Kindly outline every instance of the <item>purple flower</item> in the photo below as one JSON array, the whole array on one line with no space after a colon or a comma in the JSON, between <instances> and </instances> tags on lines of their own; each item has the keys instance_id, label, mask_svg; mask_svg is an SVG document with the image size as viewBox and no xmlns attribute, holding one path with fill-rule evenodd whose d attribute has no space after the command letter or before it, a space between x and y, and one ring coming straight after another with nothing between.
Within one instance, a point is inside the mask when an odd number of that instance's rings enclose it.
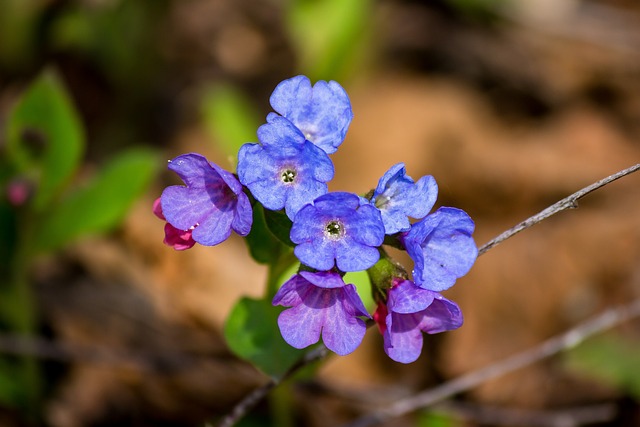
<instances>
[{"instance_id":1,"label":"purple flower","mask_svg":"<svg viewBox=\"0 0 640 427\"><path fill-rule=\"evenodd\" d=\"M170 246L179 251L189 249L194 246L196 242L192 239L192 230L179 230L167 222L162 210L159 197L153 202L153 213L160 219L166 222L164 227L165 237L163 241L166 245Z\"/></svg>"},{"instance_id":2,"label":"purple flower","mask_svg":"<svg viewBox=\"0 0 640 427\"><path fill-rule=\"evenodd\" d=\"M179 156L169 162L169 169L177 173L187 186L174 185L167 188L163 191L161 198L161 208L164 216L169 224L179 230L192 230L191 236L193 240L203 245L211 246L220 243L228 238L232 230L243 236L249 233L252 223L252 209L248 198L243 192L243 187L231 173L222 169L199 154L192 153Z\"/></svg>"},{"instance_id":3,"label":"purple flower","mask_svg":"<svg viewBox=\"0 0 640 427\"><path fill-rule=\"evenodd\" d=\"M310 80L305 76L301 75L283 81L277 85L270 98L271 105L276 112L289 120L303 133L305 138L313 143L329 154L334 153L343 141L353 116L349 99L343 88L336 81L318 81L312 88Z\"/></svg>"},{"instance_id":4,"label":"purple flower","mask_svg":"<svg viewBox=\"0 0 640 427\"><path fill-rule=\"evenodd\" d=\"M293 219L300 208L328 191L326 182L333 178L334 171L333 164L325 152L305 139L296 127L286 119L281 117L272 117L267 124L262 125L258 130L258 138L262 144L246 144L241 147L238 157L238 174L240 182L249 188L254 197L267 209L278 210L284 208L289 218Z\"/></svg>"},{"instance_id":5,"label":"purple flower","mask_svg":"<svg viewBox=\"0 0 640 427\"><path fill-rule=\"evenodd\" d=\"M458 306L435 292L417 287L414 283L408 280L399 280L389 291L386 305L380 302L373 317L384 337L384 350L391 359L403 363L410 363L418 359L423 345L423 333L433 334L459 328L463 322L463 316Z\"/></svg>"},{"instance_id":6,"label":"purple flower","mask_svg":"<svg viewBox=\"0 0 640 427\"><path fill-rule=\"evenodd\" d=\"M323 195L301 209L294 219L290 234L291 240L297 245L293 251L301 262L317 270L330 270L336 263L338 268L344 272L365 270L375 264L379 258L378 248L384 241L384 229L379 210L368 204L361 205L359 196L344 192L336 192Z\"/></svg>"},{"instance_id":7,"label":"purple flower","mask_svg":"<svg viewBox=\"0 0 640 427\"><path fill-rule=\"evenodd\" d=\"M366 324L358 316L370 317L367 312L353 285L346 285L338 273L330 272L322 272L314 273L302 271L294 276L281 287L274 297L272 304L288 307L292 307L279 314L278 323L282 336L287 343L296 348L304 348L317 342L322 334L323 341L327 348L340 355L345 355L354 351L362 341L366 331Z\"/></svg>"},{"instance_id":8,"label":"purple flower","mask_svg":"<svg viewBox=\"0 0 640 427\"><path fill-rule=\"evenodd\" d=\"M406 170L403 163L398 163L390 168L381 178L370 201L381 211L386 234L393 234L411 229L408 217L420 219L427 215L436 201L438 188L434 178L430 176L424 176L415 184L412 178L406 175Z\"/></svg>"},{"instance_id":9,"label":"purple flower","mask_svg":"<svg viewBox=\"0 0 640 427\"><path fill-rule=\"evenodd\" d=\"M469 271L477 256L477 249L472 236L474 229L474 224L470 217L462 210L454 208L442 207L422 220L412 225L411 229L402 236L407 252L414 262L413 277L415 284L425 289L439 292L452 287L457 278L461 277Z\"/></svg>"}]
</instances>

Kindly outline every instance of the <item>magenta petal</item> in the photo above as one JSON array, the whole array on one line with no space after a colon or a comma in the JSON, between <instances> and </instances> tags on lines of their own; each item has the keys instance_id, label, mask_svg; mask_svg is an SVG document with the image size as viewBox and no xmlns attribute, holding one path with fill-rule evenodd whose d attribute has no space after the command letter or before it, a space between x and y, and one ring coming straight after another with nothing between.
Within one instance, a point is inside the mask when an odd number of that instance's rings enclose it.
<instances>
[{"instance_id":1,"label":"magenta petal","mask_svg":"<svg viewBox=\"0 0 640 427\"><path fill-rule=\"evenodd\" d=\"M165 233L165 237L163 242L167 245L172 247L176 250L180 251L188 249L194 246L196 242L193 239L191 230L183 231L177 229L170 224L166 222L164 229Z\"/></svg>"}]
</instances>

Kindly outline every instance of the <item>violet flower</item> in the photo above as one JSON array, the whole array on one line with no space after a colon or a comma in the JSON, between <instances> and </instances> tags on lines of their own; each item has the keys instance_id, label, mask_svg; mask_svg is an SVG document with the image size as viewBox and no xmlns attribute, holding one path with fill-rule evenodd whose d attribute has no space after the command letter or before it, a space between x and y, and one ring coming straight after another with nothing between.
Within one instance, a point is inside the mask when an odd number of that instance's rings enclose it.
<instances>
[{"instance_id":1,"label":"violet flower","mask_svg":"<svg viewBox=\"0 0 640 427\"><path fill-rule=\"evenodd\" d=\"M242 236L247 235L251 229L252 221L252 210L248 197L244 194L242 185L231 173L210 162L202 155L192 153L179 156L169 162L169 169L177 173L187 186L176 185L166 188L163 192L161 198L161 209L168 223L179 230L190 230L193 240L203 245L212 246L220 243L229 237L232 230Z\"/></svg>"},{"instance_id":2,"label":"violet flower","mask_svg":"<svg viewBox=\"0 0 640 427\"><path fill-rule=\"evenodd\" d=\"M459 328L463 322L463 316L458 306L438 293L417 287L414 283L408 280L398 280L389 291L386 305L380 302L373 317L384 337L384 350L391 359L403 363L412 363L420 356L423 345L423 333L433 334Z\"/></svg>"},{"instance_id":3,"label":"violet flower","mask_svg":"<svg viewBox=\"0 0 640 427\"><path fill-rule=\"evenodd\" d=\"M296 348L301 349L318 342L321 335L326 348L340 355L346 355L354 351L361 343L366 331L366 324L360 317L370 317L352 284L345 284L340 275L334 272L320 272L314 273L302 271L295 275L282 286L273 298L273 305L279 305L291 308L285 310L279 315L278 324L284 340L290 345Z\"/></svg>"}]
</instances>

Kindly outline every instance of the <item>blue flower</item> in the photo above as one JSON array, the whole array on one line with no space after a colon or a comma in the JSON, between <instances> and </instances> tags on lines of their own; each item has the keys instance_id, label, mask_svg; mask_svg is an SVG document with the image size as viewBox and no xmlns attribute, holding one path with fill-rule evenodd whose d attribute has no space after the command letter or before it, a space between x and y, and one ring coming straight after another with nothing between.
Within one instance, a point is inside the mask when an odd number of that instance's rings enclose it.
<instances>
[{"instance_id":1,"label":"blue flower","mask_svg":"<svg viewBox=\"0 0 640 427\"><path fill-rule=\"evenodd\" d=\"M290 234L291 240L297 245L293 251L302 263L318 270L331 270L337 263L337 268L345 272L365 270L375 264L379 258L378 248L384 241L384 229L379 210L368 204L361 205L360 198L354 194L343 192L336 192L323 195L301 209L294 219Z\"/></svg>"},{"instance_id":2,"label":"blue flower","mask_svg":"<svg viewBox=\"0 0 640 427\"><path fill-rule=\"evenodd\" d=\"M420 219L427 215L436 201L438 189L435 180L432 176L424 176L415 183L412 178L406 175L406 170L403 163L398 163L390 168L380 179L372 197L371 201L381 212L386 234L393 234L411 229L408 217Z\"/></svg>"},{"instance_id":3,"label":"blue flower","mask_svg":"<svg viewBox=\"0 0 640 427\"><path fill-rule=\"evenodd\" d=\"M176 185L166 188L163 192L161 198L161 210L167 222L176 229L185 231L192 230L191 236L194 241L204 245L212 246L220 243L228 238L232 230L242 236L247 235L251 229L252 221L252 210L248 197L244 194L242 186L231 173L210 162L204 156L192 153L179 156L169 162L168 168L177 173L187 186Z\"/></svg>"},{"instance_id":4,"label":"blue flower","mask_svg":"<svg viewBox=\"0 0 640 427\"><path fill-rule=\"evenodd\" d=\"M393 287L389 290L386 304L380 302L376 311L373 316L384 338L384 350L391 359L403 363L412 363L420 356L423 344L423 333L433 334L459 328L463 322L463 316L458 306L435 292L417 287L414 283L408 280L397 280Z\"/></svg>"},{"instance_id":5,"label":"blue flower","mask_svg":"<svg viewBox=\"0 0 640 427\"><path fill-rule=\"evenodd\" d=\"M281 287L274 297L272 304L290 307L279 315L278 324L284 340L290 345L296 348L304 348L317 342L321 334L324 343L328 349L340 355L345 355L354 351L361 343L366 331L365 322L359 316L370 317L367 312L353 285L344 283L340 275L333 272L322 272L314 273L302 271L294 276Z\"/></svg>"},{"instance_id":6,"label":"blue flower","mask_svg":"<svg viewBox=\"0 0 640 427\"><path fill-rule=\"evenodd\" d=\"M241 147L238 156L238 174L240 182L249 188L254 197L266 208L272 210L279 210L284 208L289 218L293 219L300 208L328 191L326 183L333 178L334 171L333 164L325 152L305 139L296 127L286 119L281 117L274 117L258 129L258 138L261 144L246 144Z\"/></svg>"},{"instance_id":7,"label":"blue flower","mask_svg":"<svg viewBox=\"0 0 640 427\"><path fill-rule=\"evenodd\" d=\"M443 207L414 224L408 232L403 234L402 238L407 252L414 262L413 277L415 284L425 289L439 292L452 287L457 278L461 277L469 271L477 256L477 249L472 236L474 229L474 224L470 217L462 210L454 208Z\"/></svg>"},{"instance_id":8,"label":"blue flower","mask_svg":"<svg viewBox=\"0 0 640 427\"><path fill-rule=\"evenodd\" d=\"M276 112L291 121L303 134L305 138L313 143L329 154L334 153L343 141L353 116L349 99L343 88L336 81L319 81L312 87L309 79L305 76L300 75L283 81L277 85L270 98L271 105Z\"/></svg>"}]
</instances>

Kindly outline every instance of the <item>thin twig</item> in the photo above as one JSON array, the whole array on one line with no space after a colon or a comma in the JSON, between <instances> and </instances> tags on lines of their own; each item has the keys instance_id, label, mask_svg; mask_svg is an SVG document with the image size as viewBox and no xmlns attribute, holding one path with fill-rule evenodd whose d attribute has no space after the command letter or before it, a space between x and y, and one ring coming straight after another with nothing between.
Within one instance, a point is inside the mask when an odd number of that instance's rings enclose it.
<instances>
[{"instance_id":1,"label":"thin twig","mask_svg":"<svg viewBox=\"0 0 640 427\"><path fill-rule=\"evenodd\" d=\"M327 348L322 344L308 352L285 372L281 377L273 378L263 385L255 389L234 406L231 412L225 416L217 423L217 427L231 427L237 422L246 414L270 392L274 388L290 377L300 369L318 360L325 358L328 354ZM207 422L206 427L215 425Z\"/></svg>"},{"instance_id":2,"label":"thin twig","mask_svg":"<svg viewBox=\"0 0 640 427\"><path fill-rule=\"evenodd\" d=\"M555 214L568 209L578 207L577 201L581 198L594 191L616 180L639 170L640 170L640 164L635 165L620 171L594 183L580 190L552 205L508 230L502 233L478 249L478 255L481 255L500 243L506 240L516 234L542 221Z\"/></svg>"},{"instance_id":3,"label":"thin twig","mask_svg":"<svg viewBox=\"0 0 640 427\"><path fill-rule=\"evenodd\" d=\"M609 309L559 335L553 337L532 348L480 369L469 373L413 396L399 400L384 409L365 416L344 427L364 427L374 425L389 419L398 417L426 407L462 392L473 388L487 381L507 374L577 345L587 338L629 320L640 316L640 298L628 304Z\"/></svg>"}]
</instances>

